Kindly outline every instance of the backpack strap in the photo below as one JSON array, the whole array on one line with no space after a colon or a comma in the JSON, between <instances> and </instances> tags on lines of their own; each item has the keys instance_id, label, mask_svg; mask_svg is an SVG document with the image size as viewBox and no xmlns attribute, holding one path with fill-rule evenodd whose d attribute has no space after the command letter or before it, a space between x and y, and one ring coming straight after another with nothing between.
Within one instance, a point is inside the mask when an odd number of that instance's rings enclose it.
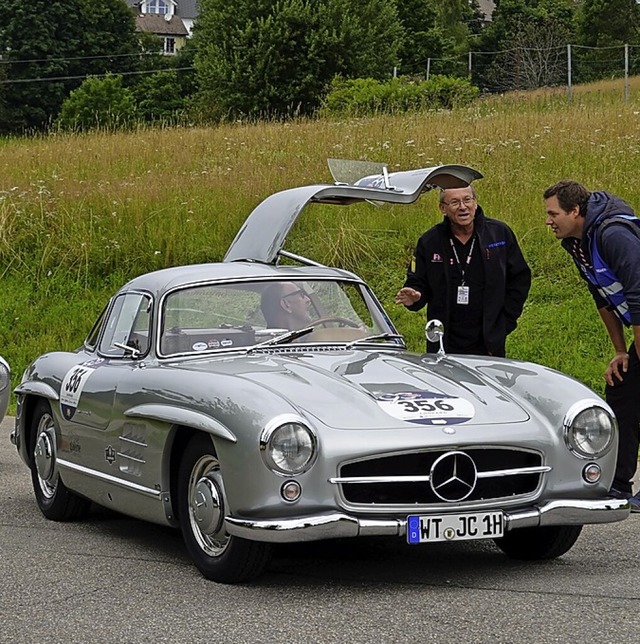
<instances>
[{"instance_id":1,"label":"backpack strap","mask_svg":"<svg viewBox=\"0 0 640 644\"><path fill-rule=\"evenodd\" d=\"M633 231L636 236L640 238L640 220L638 217L631 215L614 215L603 220L595 223L594 230L600 236L605 229L612 224L621 224Z\"/></svg>"}]
</instances>

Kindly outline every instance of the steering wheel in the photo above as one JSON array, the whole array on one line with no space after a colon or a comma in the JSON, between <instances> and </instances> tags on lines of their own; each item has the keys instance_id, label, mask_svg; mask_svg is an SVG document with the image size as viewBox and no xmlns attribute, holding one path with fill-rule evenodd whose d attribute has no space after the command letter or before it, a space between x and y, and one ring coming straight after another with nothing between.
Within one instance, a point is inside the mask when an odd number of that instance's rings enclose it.
<instances>
[{"instance_id":1,"label":"steering wheel","mask_svg":"<svg viewBox=\"0 0 640 644\"><path fill-rule=\"evenodd\" d=\"M328 316L330 317L319 318L313 321L309 322L306 326L313 327L322 325L325 326L334 323L341 327L345 327L359 328L360 324L349 319L344 317L336 316Z\"/></svg>"}]
</instances>

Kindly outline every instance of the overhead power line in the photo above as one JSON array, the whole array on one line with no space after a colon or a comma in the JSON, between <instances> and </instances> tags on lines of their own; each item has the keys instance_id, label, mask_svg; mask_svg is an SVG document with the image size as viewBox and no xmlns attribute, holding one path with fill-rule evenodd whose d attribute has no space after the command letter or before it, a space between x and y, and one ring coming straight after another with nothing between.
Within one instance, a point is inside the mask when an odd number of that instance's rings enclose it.
<instances>
[{"instance_id":1,"label":"overhead power line","mask_svg":"<svg viewBox=\"0 0 640 644\"><path fill-rule=\"evenodd\" d=\"M99 78L109 76L126 76L152 74L165 71L180 71L195 70L193 66L173 68L164 68L148 70L143 70L123 72L110 72L94 74L89 74L68 76L48 77L24 79L8 79L0 80L0 85L5 84L31 83L40 82L48 82L85 79L90 78Z\"/></svg>"},{"instance_id":2,"label":"overhead power line","mask_svg":"<svg viewBox=\"0 0 640 644\"><path fill-rule=\"evenodd\" d=\"M49 63L58 62L78 61L87 60L95 60L111 58L142 57L140 56L160 55L153 52L144 52L140 52L125 54L111 54L88 56L67 57L57 58L25 59L10 59L4 60L0 55L0 64L6 65L17 64Z\"/></svg>"}]
</instances>

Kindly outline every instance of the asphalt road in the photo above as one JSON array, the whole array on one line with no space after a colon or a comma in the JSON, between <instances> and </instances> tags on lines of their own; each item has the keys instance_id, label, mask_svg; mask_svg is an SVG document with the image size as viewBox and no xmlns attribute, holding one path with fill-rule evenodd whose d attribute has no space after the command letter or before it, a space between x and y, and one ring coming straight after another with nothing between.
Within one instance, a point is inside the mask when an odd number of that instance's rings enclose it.
<instances>
[{"instance_id":1,"label":"asphalt road","mask_svg":"<svg viewBox=\"0 0 640 644\"><path fill-rule=\"evenodd\" d=\"M0 643L96 642L295 643L436 642L440 644L467 642L489 643L558 642L637 643L640 639L640 514L618 524L586 527L574 548L559 560L531 564L509 561L492 544L480 543L410 546L397 539L352 540L281 547L266 575L249 585L225 586L206 581L190 563L178 532L141 522L94 507L88 519L78 523L53 523L43 518L33 499L29 474L8 439L13 419L5 419L0 426Z\"/></svg>"}]
</instances>

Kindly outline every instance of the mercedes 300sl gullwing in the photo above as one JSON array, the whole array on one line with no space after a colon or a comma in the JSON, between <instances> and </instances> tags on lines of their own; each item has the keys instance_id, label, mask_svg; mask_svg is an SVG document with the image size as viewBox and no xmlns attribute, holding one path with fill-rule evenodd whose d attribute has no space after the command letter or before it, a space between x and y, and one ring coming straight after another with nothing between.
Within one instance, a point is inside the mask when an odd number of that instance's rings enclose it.
<instances>
[{"instance_id":1,"label":"mercedes 300sl gullwing","mask_svg":"<svg viewBox=\"0 0 640 644\"><path fill-rule=\"evenodd\" d=\"M385 167L353 173L354 164L334 164L336 183L297 187L271 195L250 214L221 263L170 268L133 278L112 298L77 351L46 353L28 367L17 390L17 417L11 439L30 470L37 504L48 520L63 521L82 517L92 502L147 521L180 528L191 559L206 578L228 584L253 578L265 569L274 543L389 535L423 547L433 542L479 539L492 540L509 557L530 560L558 557L572 548L584 524L620 521L629 515L628 501L608 497L617 451L617 426L611 410L595 393L572 378L535 364L499 358L411 353L371 289L352 272L325 266L283 249L288 232L306 206L314 203L342 205L366 201L382 204L411 204L432 187L463 187L482 176L472 168L453 164L390 174ZM432 339L444 332L438 322L430 321Z\"/></svg>"}]
</instances>

